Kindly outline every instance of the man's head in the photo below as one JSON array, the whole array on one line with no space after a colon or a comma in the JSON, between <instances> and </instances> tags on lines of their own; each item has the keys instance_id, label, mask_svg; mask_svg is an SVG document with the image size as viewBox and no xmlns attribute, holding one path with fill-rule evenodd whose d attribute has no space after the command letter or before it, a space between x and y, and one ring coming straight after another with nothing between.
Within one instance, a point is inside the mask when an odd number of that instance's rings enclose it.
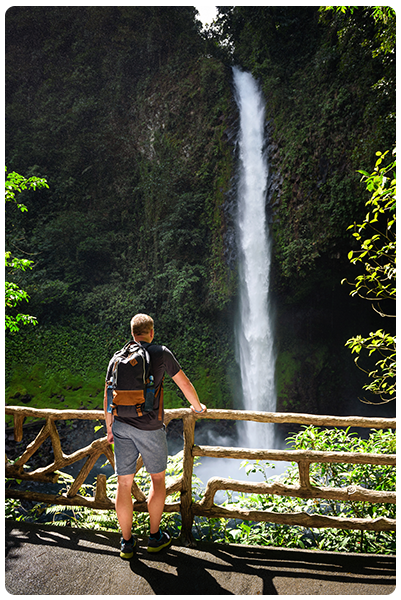
<instances>
[{"instance_id":1,"label":"man's head","mask_svg":"<svg viewBox=\"0 0 401 600\"><path fill-rule=\"evenodd\" d=\"M140 336L146 336L151 333L154 328L154 323L153 319L149 316L145 314L136 314L131 320L131 333L134 338Z\"/></svg>"}]
</instances>

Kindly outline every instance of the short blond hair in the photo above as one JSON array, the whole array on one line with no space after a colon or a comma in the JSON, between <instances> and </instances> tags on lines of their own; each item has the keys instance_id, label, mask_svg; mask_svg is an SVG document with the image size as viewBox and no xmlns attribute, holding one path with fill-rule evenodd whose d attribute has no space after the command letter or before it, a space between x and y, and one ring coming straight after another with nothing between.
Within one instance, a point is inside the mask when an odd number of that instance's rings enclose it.
<instances>
[{"instance_id":1,"label":"short blond hair","mask_svg":"<svg viewBox=\"0 0 401 600\"><path fill-rule=\"evenodd\" d=\"M145 314L136 314L131 320L131 332L133 337L137 335L141 335L149 333L154 327L154 323L153 319L149 316Z\"/></svg>"}]
</instances>

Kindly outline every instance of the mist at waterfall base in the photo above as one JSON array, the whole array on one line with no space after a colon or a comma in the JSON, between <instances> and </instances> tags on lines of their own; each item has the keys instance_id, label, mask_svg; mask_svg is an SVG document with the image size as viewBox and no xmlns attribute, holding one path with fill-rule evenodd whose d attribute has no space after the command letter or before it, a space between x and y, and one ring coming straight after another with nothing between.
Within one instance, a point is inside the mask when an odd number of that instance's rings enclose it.
<instances>
[{"instance_id":1,"label":"mist at waterfall base","mask_svg":"<svg viewBox=\"0 0 401 600\"><path fill-rule=\"evenodd\" d=\"M260 482L264 481L263 473L259 471L247 474L247 467L243 465L244 459L221 458L207 457L195 457L194 473L202 483L201 487L205 488L208 480L214 477L230 478L237 480L248 482ZM197 422L195 430L195 445L206 446L235 447L245 447L238 431L227 435L216 433L213 426L216 422L203 419ZM266 468L266 476L271 477L278 476L285 472L290 464L289 462L281 461L276 461L269 464ZM183 439L170 439L168 427L167 430L167 435L169 454L172 457L183 449ZM227 492L219 491L215 497L215 503L220 504L227 499ZM285 445L284 440L280 440L279 447L284 446L288 449ZM233 498L237 497L238 493L233 493Z\"/></svg>"}]
</instances>

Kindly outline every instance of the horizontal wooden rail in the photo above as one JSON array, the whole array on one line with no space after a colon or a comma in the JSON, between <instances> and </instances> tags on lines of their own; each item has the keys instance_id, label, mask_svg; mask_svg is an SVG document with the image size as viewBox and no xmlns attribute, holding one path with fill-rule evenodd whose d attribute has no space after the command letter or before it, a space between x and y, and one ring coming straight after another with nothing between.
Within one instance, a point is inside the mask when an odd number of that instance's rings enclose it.
<instances>
[{"instance_id":1,"label":"horizontal wooden rail","mask_svg":"<svg viewBox=\"0 0 401 600\"><path fill-rule=\"evenodd\" d=\"M224 478L214 477L208 480L206 487L205 494L198 506L205 508L213 507L214 496L217 491L228 490L246 493L250 493L296 497L303 498L326 499L342 501L359 501L375 503L396 503L396 492L369 490L360 486L352 485L343 488L311 486L307 488L297 485L286 485L279 482L275 482L271 484L264 482L247 482Z\"/></svg>"},{"instance_id":2,"label":"horizontal wooden rail","mask_svg":"<svg viewBox=\"0 0 401 600\"><path fill-rule=\"evenodd\" d=\"M245 459L256 460L271 460L291 462L328 463L370 464L385 465L396 465L396 455L387 455L367 453L351 452L337 452L305 450L256 450L231 447L223 447L201 446L194 445L192 452L192 456L205 456L219 458Z\"/></svg>"},{"instance_id":3,"label":"horizontal wooden rail","mask_svg":"<svg viewBox=\"0 0 401 600\"><path fill-rule=\"evenodd\" d=\"M327 427L350 427L384 429L396 429L396 418L381 418L352 416L344 417L325 415L319 415L299 413L284 413L220 409L213 409L202 415L196 415L196 419L229 420L241 420L271 423L289 423ZM5 414L12 415L16 418L22 420L26 417L41 418L50 418L54 420L71 420L75 419L88 420L104 420L104 413L100 410L70 410L40 409L16 406L5 406ZM170 409L165 411L165 422L166 426L172 419L181 419L190 413L190 409L184 408Z\"/></svg>"},{"instance_id":4,"label":"horizontal wooden rail","mask_svg":"<svg viewBox=\"0 0 401 600\"><path fill-rule=\"evenodd\" d=\"M103 474L98 474L96 480L95 497L84 496L77 494L71 497L66 494L50 494L37 492L17 490L6 490L6 497L55 505L70 506L82 506L94 509L107 510L115 509L115 500L106 496L106 476ZM133 505L136 512L147 512L147 504L146 497L143 493L143 499L134 501ZM164 512L180 512L180 503L165 503ZM180 486L177 490L177 481L173 485L167 486L166 491L167 496L180 490Z\"/></svg>"},{"instance_id":5,"label":"horizontal wooden rail","mask_svg":"<svg viewBox=\"0 0 401 600\"><path fill-rule=\"evenodd\" d=\"M289 423L327 427L349 427L383 429L396 429L396 418L384 418L352 416L342 417L338 416L307 414L301 413L285 413L254 411L223 409L213 409L208 411L203 415L196 415L196 418L219 420L225 420L248 421L272 423ZM181 418L187 413L189 409L181 408L183 409L170 409L168 412L170 418Z\"/></svg>"},{"instance_id":6,"label":"horizontal wooden rail","mask_svg":"<svg viewBox=\"0 0 401 600\"><path fill-rule=\"evenodd\" d=\"M330 517L318 515L310 515L306 512L292 513L275 513L270 511L238 510L214 506L208 509L204 509L201 505L195 503L193 507L194 515L212 518L238 519L243 520L259 522L263 521L271 523L310 528L334 528L352 530L391 531L395 531L396 525L396 519L380 518L375 519L359 518L354 518Z\"/></svg>"},{"instance_id":7,"label":"horizontal wooden rail","mask_svg":"<svg viewBox=\"0 0 401 600\"><path fill-rule=\"evenodd\" d=\"M273 413L254 411L224 410L210 410L204 415L196 415L188 408L165 410L165 425L173 419L182 419L184 432L183 475L167 487L167 496L180 491L180 502L165 503L164 512L181 512L183 536L190 542L193 519L195 515L210 517L231 518L310 527L328 527L379 531L395 530L396 523L394 519L362 519L340 518L309 514L302 512L293 514L226 508L214 504L215 493L219 490L229 490L247 493L271 494L304 498L319 498L343 501L359 501L375 503L395 503L395 492L370 490L355 485L343 488L319 487L310 482L309 467L311 463L339 463L385 465L395 466L396 456L351 452L324 452L312 450L284 450L227 448L195 445L194 440L195 423L197 419L228 420L245 420L269 423L292 423L325 427L350 427L380 429L396 429L396 419L361 417L343 417L294 413ZM24 419L28 417L46 420L35 440L28 445L22 455L12 464L6 462L6 477L29 480L55 482L58 477L57 471L83 458L88 459L66 494L44 494L28 491L6 489L6 497L10 497L66 506L78 505L101 509L114 509L115 501L107 497L105 474L98 475L95 496L91 498L79 494L79 490L100 455L104 454L114 467L114 456L106 437L96 440L92 444L69 455L64 454L55 421L69 419L104 420L103 410L81 411L46 409L7 406L6 414L14 416L14 440L22 441ZM255 483L215 477L208 481L203 499L199 502L192 502L192 475L194 458L201 456L256 460L271 460L298 463L299 483L290 486L279 483ZM52 464L30 471L24 468L31 457L49 436L52 443L54 458ZM146 497L134 480L132 491L134 498L134 510L140 512L148 511ZM139 456L137 471L144 464Z\"/></svg>"}]
</instances>

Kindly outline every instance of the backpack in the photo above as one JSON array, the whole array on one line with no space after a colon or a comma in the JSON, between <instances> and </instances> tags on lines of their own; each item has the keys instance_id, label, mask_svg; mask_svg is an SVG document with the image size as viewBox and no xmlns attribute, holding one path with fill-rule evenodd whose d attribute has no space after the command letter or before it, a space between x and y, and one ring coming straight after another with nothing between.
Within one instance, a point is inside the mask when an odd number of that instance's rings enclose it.
<instances>
[{"instance_id":1,"label":"backpack","mask_svg":"<svg viewBox=\"0 0 401 600\"><path fill-rule=\"evenodd\" d=\"M150 355L146 348L135 341L130 341L120 350L115 353L109 363L106 376L107 390L107 407L108 412L118 416L118 406L130 407L129 412L132 417L140 417L154 409L154 401L155 393L153 375L151 375L151 360ZM126 416L127 410L123 409Z\"/></svg>"}]
</instances>

